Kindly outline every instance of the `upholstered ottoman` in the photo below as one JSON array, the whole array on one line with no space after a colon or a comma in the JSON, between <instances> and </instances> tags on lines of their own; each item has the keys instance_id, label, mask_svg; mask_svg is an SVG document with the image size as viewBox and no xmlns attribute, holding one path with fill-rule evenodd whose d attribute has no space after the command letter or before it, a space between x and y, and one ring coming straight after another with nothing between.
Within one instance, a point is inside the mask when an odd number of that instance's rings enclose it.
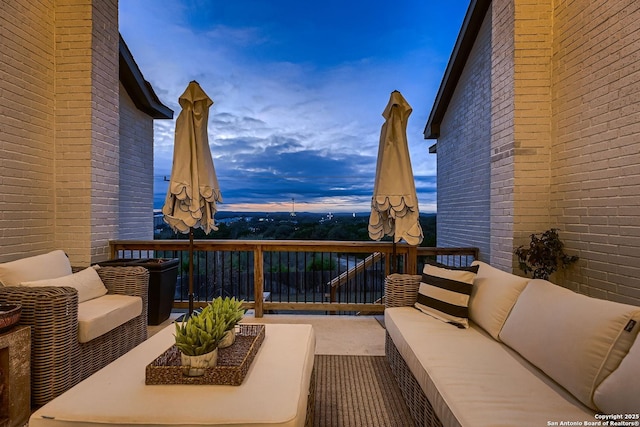
<instances>
[{"instance_id":1,"label":"upholstered ottoman","mask_svg":"<svg viewBox=\"0 0 640 427\"><path fill-rule=\"evenodd\" d=\"M265 338L241 386L207 385L145 385L145 367L174 343L174 326L170 325L148 340L32 414L29 423L30 427L87 426L162 426L166 425L211 426L271 426L301 427L312 423L312 417L307 417L307 406L314 399L309 390L313 382L315 336L311 325L286 325L268 324L265 331Z\"/></svg>"}]
</instances>

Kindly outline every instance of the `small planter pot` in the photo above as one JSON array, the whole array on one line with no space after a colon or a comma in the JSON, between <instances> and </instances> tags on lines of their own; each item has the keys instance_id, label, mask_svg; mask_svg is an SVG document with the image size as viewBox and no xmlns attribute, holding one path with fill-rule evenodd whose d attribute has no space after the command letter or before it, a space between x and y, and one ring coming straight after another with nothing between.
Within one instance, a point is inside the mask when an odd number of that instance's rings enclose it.
<instances>
[{"instance_id":1,"label":"small planter pot","mask_svg":"<svg viewBox=\"0 0 640 427\"><path fill-rule=\"evenodd\" d=\"M217 363L218 350L217 348L211 352L202 355L192 356L181 353L181 362L183 375L196 377L204 375L205 369L208 368L215 367Z\"/></svg>"},{"instance_id":2,"label":"small planter pot","mask_svg":"<svg viewBox=\"0 0 640 427\"><path fill-rule=\"evenodd\" d=\"M218 347L221 348L226 348L230 346L235 342L236 334L236 329L234 328L225 333L223 339L219 342Z\"/></svg>"}]
</instances>

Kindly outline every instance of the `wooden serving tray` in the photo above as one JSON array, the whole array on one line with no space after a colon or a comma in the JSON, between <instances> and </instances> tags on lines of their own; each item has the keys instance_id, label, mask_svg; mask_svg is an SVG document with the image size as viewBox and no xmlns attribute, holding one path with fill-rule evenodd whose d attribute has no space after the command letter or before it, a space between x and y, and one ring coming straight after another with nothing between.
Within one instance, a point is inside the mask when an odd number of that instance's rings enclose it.
<instances>
[{"instance_id":1,"label":"wooden serving tray","mask_svg":"<svg viewBox=\"0 0 640 427\"><path fill-rule=\"evenodd\" d=\"M183 375L182 370L180 352L174 345L163 353L146 367L146 375L145 384L150 385L187 384L201 385L208 384L238 386L242 383L255 356L265 337L265 325L251 324L239 324L240 329L236 336L234 344L224 349L218 349L218 357L217 366L210 368L206 368L203 376L193 377Z\"/></svg>"}]
</instances>

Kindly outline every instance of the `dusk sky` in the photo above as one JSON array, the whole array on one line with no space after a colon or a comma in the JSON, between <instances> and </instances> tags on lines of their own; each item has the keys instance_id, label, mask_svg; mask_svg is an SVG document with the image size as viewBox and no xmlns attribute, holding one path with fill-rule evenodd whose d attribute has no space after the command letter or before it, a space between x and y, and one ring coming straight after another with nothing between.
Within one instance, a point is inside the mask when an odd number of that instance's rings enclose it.
<instances>
[{"instance_id":1,"label":"dusk sky","mask_svg":"<svg viewBox=\"0 0 640 427\"><path fill-rule=\"evenodd\" d=\"M470 0L398 0L390 3L377 0L334 1L250 0L120 0L120 31L141 70L162 102L174 110L174 120L157 120L155 126L154 208L162 207L172 164L175 121L180 111L178 99L191 80L197 80L215 104L210 108L209 141L224 203L218 207L220 211L290 211L295 198L295 210L313 212L366 212L370 209L383 111L393 90L399 90L414 109L408 124L407 134L421 213L436 212L436 158L427 150L435 141L423 139L423 130Z\"/></svg>"}]
</instances>

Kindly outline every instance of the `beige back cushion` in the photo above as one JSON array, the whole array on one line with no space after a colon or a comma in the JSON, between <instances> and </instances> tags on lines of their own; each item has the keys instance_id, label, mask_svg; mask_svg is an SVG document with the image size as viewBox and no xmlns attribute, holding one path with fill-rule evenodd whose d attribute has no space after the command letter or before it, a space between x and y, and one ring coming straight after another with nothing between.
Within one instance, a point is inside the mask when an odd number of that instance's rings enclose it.
<instances>
[{"instance_id":1,"label":"beige back cushion","mask_svg":"<svg viewBox=\"0 0 640 427\"><path fill-rule=\"evenodd\" d=\"M14 286L18 285L22 282L56 278L72 274L71 264L63 250L56 250L48 253L0 264L0 283L5 286Z\"/></svg>"},{"instance_id":2,"label":"beige back cushion","mask_svg":"<svg viewBox=\"0 0 640 427\"><path fill-rule=\"evenodd\" d=\"M640 337L636 337L635 343L632 346L627 355L622 361L617 369L602 382L595 391L594 401L599 410L606 414L632 414L637 413L640 409Z\"/></svg>"},{"instance_id":3,"label":"beige back cushion","mask_svg":"<svg viewBox=\"0 0 640 427\"><path fill-rule=\"evenodd\" d=\"M521 294L506 321L500 335L503 342L515 350L592 409L598 409L593 400L594 389L617 367L628 352L640 328L640 307L628 305L587 297L543 280L532 280Z\"/></svg>"},{"instance_id":4,"label":"beige back cushion","mask_svg":"<svg viewBox=\"0 0 640 427\"><path fill-rule=\"evenodd\" d=\"M479 269L475 279L469 303L469 316L471 320L490 334L494 339L499 340L499 334L507 317L511 311L518 297L530 279L505 272L481 261L474 261L471 265L478 265Z\"/></svg>"},{"instance_id":5,"label":"beige back cushion","mask_svg":"<svg viewBox=\"0 0 640 427\"><path fill-rule=\"evenodd\" d=\"M89 267L76 273L52 279L46 279L34 281L26 281L21 283L20 286L35 287L47 286L70 287L75 288L78 292L78 302L81 303L104 295L108 292L94 267Z\"/></svg>"}]
</instances>

